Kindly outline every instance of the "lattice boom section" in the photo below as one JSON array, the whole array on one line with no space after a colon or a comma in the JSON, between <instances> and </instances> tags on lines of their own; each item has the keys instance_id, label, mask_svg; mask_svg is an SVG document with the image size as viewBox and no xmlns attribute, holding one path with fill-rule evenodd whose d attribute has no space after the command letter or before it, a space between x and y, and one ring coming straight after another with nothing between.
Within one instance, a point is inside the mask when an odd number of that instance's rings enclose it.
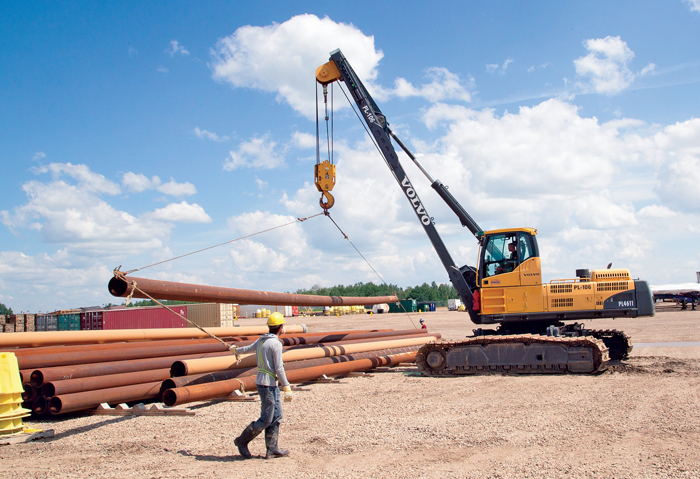
<instances>
[{"instance_id":1,"label":"lattice boom section","mask_svg":"<svg viewBox=\"0 0 700 479\"><path fill-rule=\"evenodd\" d=\"M552 298L551 303L551 307L554 308L569 308L573 307L574 303L574 299L572 298Z\"/></svg>"}]
</instances>

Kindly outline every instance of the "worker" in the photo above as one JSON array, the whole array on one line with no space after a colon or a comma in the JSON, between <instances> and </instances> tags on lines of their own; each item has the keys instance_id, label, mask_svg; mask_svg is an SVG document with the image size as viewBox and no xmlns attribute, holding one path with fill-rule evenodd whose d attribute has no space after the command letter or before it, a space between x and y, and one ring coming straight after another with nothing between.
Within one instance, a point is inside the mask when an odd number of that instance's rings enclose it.
<instances>
[{"instance_id":1,"label":"worker","mask_svg":"<svg viewBox=\"0 0 700 479\"><path fill-rule=\"evenodd\" d=\"M427 327L423 319L421 318L419 321L419 322L421 325L421 329L423 329L427 330Z\"/></svg>"},{"instance_id":2,"label":"worker","mask_svg":"<svg viewBox=\"0 0 700 479\"><path fill-rule=\"evenodd\" d=\"M280 422L282 418L282 407L280 399L280 390L278 382L284 395L284 401L289 402L292 398L292 392L284 370L282 356L283 348L279 336L285 332L285 320L282 314L274 311L269 317L267 323L269 332L263 335L251 345L241 347L231 346L230 350L238 360L238 355L255 351L258 370L256 380L257 389L261 404L261 414L259 419L250 423L234 441L241 456L249 460L252 456L247 445L264 430L265 431L266 459L288 456L289 451L278 449L278 437Z\"/></svg>"}]
</instances>

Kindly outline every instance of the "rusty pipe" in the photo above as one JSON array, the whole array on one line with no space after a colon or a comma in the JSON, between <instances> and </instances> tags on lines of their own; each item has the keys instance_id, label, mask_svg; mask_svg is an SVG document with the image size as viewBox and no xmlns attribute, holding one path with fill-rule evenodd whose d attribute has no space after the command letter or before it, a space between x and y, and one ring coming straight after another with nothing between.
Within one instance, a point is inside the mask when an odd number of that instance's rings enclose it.
<instances>
[{"instance_id":1,"label":"rusty pipe","mask_svg":"<svg viewBox=\"0 0 700 479\"><path fill-rule=\"evenodd\" d=\"M146 341L168 339L175 339L210 338L207 334L196 328L164 328L156 329L106 330L35 332L20 332L12 334L0 334L0 349L20 347L31 347L55 345L84 344L130 341ZM218 327L204 328L209 332L220 338L236 336L252 336L264 334L268 332L267 326L251 326L247 327ZM297 325L289 324L284 326L288 334L307 333L306 325Z\"/></svg>"},{"instance_id":2,"label":"rusty pipe","mask_svg":"<svg viewBox=\"0 0 700 479\"><path fill-rule=\"evenodd\" d=\"M170 368L150 370L136 372L97 376L75 379L53 381L44 383L41 389L42 395L47 398L80 392L111 388L157 381L162 381L170 377Z\"/></svg>"},{"instance_id":3,"label":"rusty pipe","mask_svg":"<svg viewBox=\"0 0 700 479\"><path fill-rule=\"evenodd\" d=\"M108 287L110 293L116 297L126 297L132 294L134 298L151 299L139 291L143 291L153 298L164 300L174 300L200 302L276 305L287 306L337 306L366 305L399 301L397 296L361 297L318 296L248 290L182 283L132 277L128 277L128 281L136 281L138 290L134 291L133 284L117 277L113 277L109 282Z\"/></svg>"},{"instance_id":4,"label":"rusty pipe","mask_svg":"<svg viewBox=\"0 0 700 479\"><path fill-rule=\"evenodd\" d=\"M35 388L39 388L46 382L106 375L157 369L169 368L175 360L190 358L188 359L215 357L224 355L231 356L231 352L226 352L164 357L160 358L151 358L135 360L117 361L100 363L44 368L35 370L31 373L30 382Z\"/></svg>"},{"instance_id":5,"label":"rusty pipe","mask_svg":"<svg viewBox=\"0 0 700 479\"><path fill-rule=\"evenodd\" d=\"M171 389L163 391L163 402L168 406L174 406L187 403L228 396L236 390L252 391L256 390L255 377L251 376L216 382ZM407 362L415 362L416 351L392 356L387 356L313 367L291 371L286 375L290 383L296 383L313 380L325 374L332 375L337 375Z\"/></svg>"},{"instance_id":6,"label":"rusty pipe","mask_svg":"<svg viewBox=\"0 0 700 479\"><path fill-rule=\"evenodd\" d=\"M42 396L38 396L33 399L32 404L31 410L34 415L42 415L48 413L48 401Z\"/></svg>"},{"instance_id":7,"label":"rusty pipe","mask_svg":"<svg viewBox=\"0 0 700 479\"><path fill-rule=\"evenodd\" d=\"M95 408L102 403L115 404L126 402L152 400L160 397L160 388L163 381L156 381L147 383L90 391L85 391L59 396L55 396L48 400L48 410L53 415Z\"/></svg>"},{"instance_id":8,"label":"rusty pipe","mask_svg":"<svg viewBox=\"0 0 700 479\"><path fill-rule=\"evenodd\" d=\"M418 350L420 346L411 346L409 347L388 349L384 350L373 351L305 360L289 362L284 364L285 372L288 371L305 368L351 361L359 359L366 359L383 356L389 356L404 353L410 353ZM251 368L240 368L179 377L171 377L163 381L162 390L173 389L175 388L220 381L257 374L257 367Z\"/></svg>"},{"instance_id":9,"label":"rusty pipe","mask_svg":"<svg viewBox=\"0 0 700 479\"><path fill-rule=\"evenodd\" d=\"M28 354L26 350L18 358L19 367L25 370L81 364L88 364L111 361L133 360L138 359L228 351L226 347L216 340L178 340L174 341L142 342L136 343L114 343L98 345L89 348L85 346L71 346L40 348L31 348L51 352L44 354ZM395 337L406 336L405 332L414 335L420 335L422 330L406 330L404 331L353 333L322 333L282 336L281 340L284 345L307 345L322 342L349 340L358 340L383 337ZM253 342L256 338L234 342L238 345L244 346Z\"/></svg>"},{"instance_id":10,"label":"rusty pipe","mask_svg":"<svg viewBox=\"0 0 700 479\"><path fill-rule=\"evenodd\" d=\"M338 345L331 343L320 344L316 347L296 350L288 350L283 353L283 361L293 361L338 355L364 351L376 350L407 346L422 345L429 341L437 339L435 335L425 335L410 339L378 341L358 344ZM171 370L172 376L180 376L224 370L238 367L239 368L252 367L256 365L256 358L254 354L246 354L241 356L239 363L232 355L213 358L209 358L182 360L174 362Z\"/></svg>"}]
</instances>

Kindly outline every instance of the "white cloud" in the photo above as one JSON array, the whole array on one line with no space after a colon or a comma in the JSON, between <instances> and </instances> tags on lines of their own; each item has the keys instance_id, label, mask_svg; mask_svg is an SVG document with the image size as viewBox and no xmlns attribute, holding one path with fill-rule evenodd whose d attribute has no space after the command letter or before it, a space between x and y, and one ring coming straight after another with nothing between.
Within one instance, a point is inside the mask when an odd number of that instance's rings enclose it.
<instances>
[{"instance_id":1,"label":"white cloud","mask_svg":"<svg viewBox=\"0 0 700 479\"><path fill-rule=\"evenodd\" d=\"M170 72L169 71L166 67L160 66L155 69L159 72L164 73Z\"/></svg>"},{"instance_id":2,"label":"white cloud","mask_svg":"<svg viewBox=\"0 0 700 479\"><path fill-rule=\"evenodd\" d=\"M172 178L168 183L162 183L160 178L154 175L150 179L141 173L137 174L130 172L126 172L122 178L122 185L128 190L135 193L139 193L144 191L153 189L165 194L177 197L196 194L196 187L189 182L179 183Z\"/></svg>"},{"instance_id":3,"label":"white cloud","mask_svg":"<svg viewBox=\"0 0 700 479\"><path fill-rule=\"evenodd\" d=\"M691 11L698 12L700 13L700 0L683 0L688 4Z\"/></svg>"},{"instance_id":4,"label":"white cloud","mask_svg":"<svg viewBox=\"0 0 700 479\"><path fill-rule=\"evenodd\" d=\"M311 14L297 15L280 24L275 23L265 27L251 26L240 27L231 35L220 40L212 51L212 60L210 64L214 79L228 83L235 87L247 87L275 93L278 101L287 103L295 110L310 119L315 116L315 90L309 87L309 81L317 67L328 61L329 53L339 47L352 62L353 67L363 81L371 82L377 75L377 66L383 55L380 51L375 50L373 37L364 35L355 25L334 22L327 17L319 18Z\"/></svg>"},{"instance_id":5,"label":"white cloud","mask_svg":"<svg viewBox=\"0 0 700 479\"><path fill-rule=\"evenodd\" d=\"M297 131L293 134L292 138L292 142L296 147L304 149L316 148L316 138L314 135Z\"/></svg>"},{"instance_id":6,"label":"white cloud","mask_svg":"<svg viewBox=\"0 0 700 479\"><path fill-rule=\"evenodd\" d=\"M226 135L220 136L214 132L210 132L206 130L202 130L198 127L195 127L194 132L197 137L201 139L208 139L217 142L223 142L227 141L231 138Z\"/></svg>"},{"instance_id":7,"label":"white cloud","mask_svg":"<svg viewBox=\"0 0 700 479\"><path fill-rule=\"evenodd\" d=\"M172 203L161 209L157 209L151 213L146 213L145 217L161 221L171 222L194 223L211 223L212 220L202 207L197 204L192 204L182 201L180 204Z\"/></svg>"},{"instance_id":8,"label":"white cloud","mask_svg":"<svg viewBox=\"0 0 700 479\"><path fill-rule=\"evenodd\" d=\"M588 80L588 84L579 84L585 89L608 95L614 95L628 88L638 75L631 71L629 66L635 55L634 53L620 37L607 36L601 39L589 39L584 42L589 54L574 61L577 75ZM654 70L655 64L650 64L639 74L648 74Z\"/></svg>"},{"instance_id":9,"label":"white cloud","mask_svg":"<svg viewBox=\"0 0 700 479\"><path fill-rule=\"evenodd\" d=\"M192 184L188 182L179 183L172 179L167 183L162 184L156 187L156 190L162 193L169 195L178 197L183 196L192 195L196 194L196 187Z\"/></svg>"},{"instance_id":10,"label":"white cloud","mask_svg":"<svg viewBox=\"0 0 700 479\"><path fill-rule=\"evenodd\" d=\"M678 213L675 212L664 206L654 204L645 207L639 210L637 214L638 217L648 219L667 219L677 217Z\"/></svg>"},{"instance_id":11,"label":"white cloud","mask_svg":"<svg viewBox=\"0 0 700 479\"><path fill-rule=\"evenodd\" d=\"M132 192L139 193L155 187L160 184L160 177L154 176L150 179L142 174L136 174L132 172L126 172L122 178L122 185L128 190Z\"/></svg>"},{"instance_id":12,"label":"white cloud","mask_svg":"<svg viewBox=\"0 0 700 479\"><path fill-rule=\"evenodd\" d=\"M33 156L33 160L40 160L44 158L46 158L47 155L42 151L39 151Z\"/></svg>"},{"instance_id":13,"label":"white cloud","mask_svg":"<svg viewBox=\"0 0 700 479\"><path fill-rule=\"evenodd\" d=\"M236 169L245 167L270 169L275 168L284 164L284 159L283 154L278 153L276 150L277 143L269 139L269 133L260 137L256 136L247 141L240 144L237 151L230 150L229 157L225 161L223 167L224 171L231 171Z\"/></svg>"},{"instance_id":14,"label":"white cloud","mask_svg":"<svg viewBox=\"0 0 700 479\"><path fill-rule=\"evenodd\" d=\"M654 140L658 150L658 156L662 161L657 176L657 182L654 189L664 203L678 210L690 213L700 213L700 159L700 119L692 119L685 122L680 122L669 126L654 136Z\"/></svg>"},{"instance_id":15,"label":"white cloud","mask_svg":"<svg viewBox=\"0 0 700 479\"><path fill-rule=\"evenodd\" d=\"M170 222L209 222L209 218L200 206L183 203L136 216L117 209L101 198L105 195L114 195L120 192L119 186L90 170L86 165L50 164L33 170L38 174L52 173L53 179L47 182L34 180L24 183L23 188L27 196L27 202L11 211L0 211L0 221L15 233L22 229L38 232L43 242L64 245L67 252L73 255L99 255L103 257L113 257L124 253L137 254L162 248L163 241L167 239L173 226ZM161 180L148 180L144 175L125 175L125 187L136 189L146 186L153 187ZM170 184L156 186L160 188Z\"/></svg>"},{"instance_id":16,"label":"white cloud","mask_svg":"<svg viewBox=\"0 0 700 479\"><path fill-rule=\"evenodd\" d=\"M496 64L486 64L486 71L490 73L496 73L500 75L504 75L510 63L515 61L511 58L507 58L502 65Z\"/></svg>"},{"instance_id":17,"label":"white cloud","mask_svg":"<svg viewBox=\"0 0 700 479\"><path fill-rule=\"evenodd\" d=\"M383 96L386 98L393 96L401 98L414 97L421 97L426 99L431 102L451 100L457 100L467 102L471 102L471 95L469 90L474 88L474 81L471 76L466 83L462 82L458 75L452 73L448 70L444 68L433 67L427 70L427 76L432 79L431 83L416 87L403 78L398 78L395 82L395 86L394 90L383 90Z\"/></svg>"},{"instance_id":18,"label":"white cloud","mask_svg":"<svg viewBox=\"0 0 700 479\"><path fill-rule=\"evenodd\" d=\"M171 40L170 44L168 48L166 48L165 52L172 57L173 57L177 54L185 55L189 55L190 53L186 48L179 44L178 40Z\"/></svg>"}]
</instances>

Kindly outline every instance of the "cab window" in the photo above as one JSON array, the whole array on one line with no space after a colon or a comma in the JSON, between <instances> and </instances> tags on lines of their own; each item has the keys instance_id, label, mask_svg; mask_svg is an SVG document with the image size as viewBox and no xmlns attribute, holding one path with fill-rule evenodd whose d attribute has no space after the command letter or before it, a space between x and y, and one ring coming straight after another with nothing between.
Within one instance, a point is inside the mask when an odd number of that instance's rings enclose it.
<instances>
[{"instance_id":1,"label":"cab window","mask_svg":"<svg viewBox=\"0 0 700 479\"><path fill-rule=\"evenodd\" d=\"M484 272L483 277L488 277L500 274L511 272L518 266L519 262L517 256L517 233L504 233L494 235L488 238L487 242L484 249Z\"/></svg>"}]
</instances>

